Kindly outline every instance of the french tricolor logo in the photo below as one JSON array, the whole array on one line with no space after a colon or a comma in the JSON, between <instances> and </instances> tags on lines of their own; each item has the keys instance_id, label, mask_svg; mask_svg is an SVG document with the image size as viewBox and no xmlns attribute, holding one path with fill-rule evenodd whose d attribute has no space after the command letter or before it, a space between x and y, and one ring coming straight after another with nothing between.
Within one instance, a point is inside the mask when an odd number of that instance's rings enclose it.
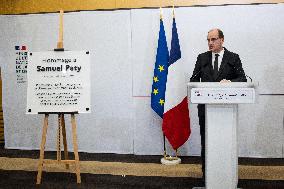
<instances>
[{"instance_id":1,"label":"french tricolor logo","mask_svg":"<svg viewBox=\"0 0 284 189\"><path fill-rule=\"evenodd\" d=\"M15 50L27 50L27 47L25 46L15 46Z\"/></svg>"}]
</instances>

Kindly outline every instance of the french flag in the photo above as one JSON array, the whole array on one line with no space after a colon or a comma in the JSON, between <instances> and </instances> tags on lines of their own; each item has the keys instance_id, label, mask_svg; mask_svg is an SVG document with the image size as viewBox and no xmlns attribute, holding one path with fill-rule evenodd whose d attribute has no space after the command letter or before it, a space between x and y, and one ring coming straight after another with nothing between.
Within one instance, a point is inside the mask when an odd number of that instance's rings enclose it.
<instances>
[{"instance_id":1,"label":"french flag","mask_svg":"<svg viewBox=\"0 0 284 189\"><path fill-rule=\"evenodd\" d=\"M169 63L166 87L165 101L163 118L162 129L164 134L173 148L175 150L184 144L188 139L191 134L189 113L187 97L187 81L185 75L185 70L183 62L181 58L181 53L175 18L173 18L172 32L171 47L169 59Z\"/></svg>"}]
</instances>

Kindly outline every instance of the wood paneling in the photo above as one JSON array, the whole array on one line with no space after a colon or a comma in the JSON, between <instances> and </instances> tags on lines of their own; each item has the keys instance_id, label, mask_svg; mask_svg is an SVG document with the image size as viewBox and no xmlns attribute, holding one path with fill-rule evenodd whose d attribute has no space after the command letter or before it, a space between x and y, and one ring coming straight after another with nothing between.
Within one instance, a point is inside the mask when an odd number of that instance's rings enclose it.
<instances>
[{"instance_id":1,"label":"wood paneling","mask_svg":"<svg viewBox=\"0 0 284 189\"><path fill-rule=\"evenodd\" d=\"M107 10L111 9L134 8L166 7L174 5L179 6L211 5L236 4L244 4L267 3L284 3L284 0L241 0L237 1L227 0L47 0L49 1L43 0L0 0L0 14L18 14L33 13L54 12L58 12L61 8L65 11L95 10Z\"/></svg>"}]
</instances>

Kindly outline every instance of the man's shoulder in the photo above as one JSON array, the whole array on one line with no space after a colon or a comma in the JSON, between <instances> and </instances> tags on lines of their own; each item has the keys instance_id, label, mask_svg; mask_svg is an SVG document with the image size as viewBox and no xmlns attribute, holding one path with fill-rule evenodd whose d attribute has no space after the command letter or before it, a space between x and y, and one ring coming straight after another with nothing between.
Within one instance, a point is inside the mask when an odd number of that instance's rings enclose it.
<instances>
[{"instance_id":1,"label":"man's shoulder","mask_svg":"<svg viewBox=\"0 0 284 189\"><path fill-rule=\"evenodd\" d=\"M202 53L197 56L203 57L207 57L210 56L212 52L211 51L207 51L207 52Z\"/></svg>"},{"instance_id":2,"label":"man's shoulder","mask_svg":"<svg viewBox=\"0 0 284 189\"><path fill-rule=\"evenodd\" d=\"M225 48L224 49L224 55L226 53L231 55L234 56L240 56L236 53L232 52Z\"/></svg>"}]
</instances>

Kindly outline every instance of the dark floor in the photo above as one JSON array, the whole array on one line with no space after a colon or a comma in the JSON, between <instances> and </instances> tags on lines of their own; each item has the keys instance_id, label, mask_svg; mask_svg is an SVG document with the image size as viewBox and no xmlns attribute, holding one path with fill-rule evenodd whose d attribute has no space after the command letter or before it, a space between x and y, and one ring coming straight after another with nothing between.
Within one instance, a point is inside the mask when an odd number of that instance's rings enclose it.
<instances>
[{"instance_id":1,"label":"dark floor","mask_svg":"<svg viewBox=\"0 0 284 189\"><path fill-rule=\"evenodd\" d=\"M42 184L38 185L35 184L37 172L20 171L12 170L0 170L0 189L28 189L35 188L58 189L94 189L92 188L101 189L127 189L131 188L138 189L143 188L148 189L181 189L204 186L204 184L200 178L181 177L172 178L155 176L157 177L125 176L104 175L96 174L81 174L82 184L76 184L76 178L75 174L67 173L51 173L43 172L42 179ZM159 163L161 156L145 156L129 155L107 154L101 154L79 153L80 160L97 161L122 162L144 162ZM284 189L284 180L275 181L265 180L251 180L240 179L237 186L243 189ZM32 151L28 150L8 150L3 148L3 145L0 145L0 157L29 158L38 159L39 155L39 151L35 150ZM263 165L284 166L284 159L270 159L248 158L239 158L239 163L245 165ZM200 163L200 157L182 157L183 163ZM56 152L45 152L45 158L52 158L56 157Z\"/></svg>"},{"instance_id":2,"label":"dark floor","mask_svg":"<svg viewBox=\"0 0 284 189\"><path fill-rule=\"evenodd\" d=\"M201 179L195 178L177 178L159 177L155 177L119 176L107 175L81 174L82 184L76 184L75 174L65 173L43 173L42 183L39 185L35 185L36 179L36 172L17 171L6 171L0 170L0 189L29 189L33 188L62 189L73 189L77 188L84 189L90 189L94 188L101 189L118 189L133 188L137 189L141 188L158 189L183 189L187 188L191 189L192 187L203 186ZM254 180L239 180L238 187L245 189L284 189L284 181L276 181Z\"/></svg>"}]
</instances>

